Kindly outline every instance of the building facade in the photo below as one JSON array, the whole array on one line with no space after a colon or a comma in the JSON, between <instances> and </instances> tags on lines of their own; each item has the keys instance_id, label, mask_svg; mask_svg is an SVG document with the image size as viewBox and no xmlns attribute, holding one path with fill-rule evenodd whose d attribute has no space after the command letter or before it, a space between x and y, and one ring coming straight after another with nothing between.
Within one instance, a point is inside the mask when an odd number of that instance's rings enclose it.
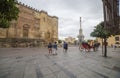
<instances>
[{"instance_id":1,"label":"building facade","mask_svg":"<svg viewBox=\"0 0 120 78\"><path fill-rule=\"evenodd\" d=\"M119 19L119 2L120 0L102 0L103 4L104 20L104 24L105 28L106 29L116 35L119 35L120 33Z\"/></svg>"},{"instance_id":2,"label":"building facade","mask_svg":"<svg viewBox=\"0 0 120 78\"><path fill-rule=\"evenodd\" d=\"M11 23L10 27L6 29L0 28L0 41L1 47L4 43L8 45L8 46L15 45L12 43L17 43L22 44L27 43L27 45L34 44L32 43L36 43L43 44L41 43L47 44L49 42L53 42L58 40L58 17L54 16L51 16L46 13L48 12L43 11L39 11L35 9L34 9L31 7L24 4L18 3L17 6L19 9L20 10L18 19L16 20L11 21Z\"/></svg>"},{"instance_id":3,"label":"building facade","mask_svg":"<svg viewBox=\"0 0 120 78\"><path fill-rule=\"evenodd\" d=\"M67 37L69 38L65 38L65 41L70 44L74 44L76 40L76 39L72 37Z\"/></svg>"},{"instance_id":4,"label":"building facade","mask_svg":"<svg viewBox=\"0 0 120 78\"><path fill-rule=\"evenodd\" d=\"M120 34L118 35L112 36L107 39L108 46L117 45L117 46L120 45ZM102 45L102 39L98 38L97 37L97 41L101 43ZM119 27L120 25L120 20L119 21ZM120 19L120 17L118 18Z\"/></svg>"},{"instance_id":5,"label":"building facade","mask_svg":"<svg viewBox=\"0 0 120 78\"><path fill-rule=\"evenodd\" d=\"M112 36L107 39L108 46L112 46L115 45L119 46L120 44L120 35L114 35L116 36ZM102 39L98 38L97 37L97 41L101 43L102 46Z\"/></svg>"}]
</instances>

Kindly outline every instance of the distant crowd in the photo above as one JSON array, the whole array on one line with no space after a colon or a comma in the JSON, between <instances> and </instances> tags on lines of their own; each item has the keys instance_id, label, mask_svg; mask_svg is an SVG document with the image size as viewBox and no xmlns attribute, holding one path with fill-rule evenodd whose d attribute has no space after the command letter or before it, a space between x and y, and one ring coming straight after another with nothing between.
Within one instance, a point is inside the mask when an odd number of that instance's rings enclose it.
<instances>
[{"instance_id":1,"label":"distant crowd","mask_svg":"<svg viewBox=\"0 0 120 78\"><path fill-rule=\"evenodd\" d=\"M88 52L92 50L90 49L93 49L93 51L97 51L100 45L100 43L96 42L92 43L91 45L87 42L81 42L83 43L79 44L79 49L80 51L84 51ZM59 54L57 52L58 47L57 42L51 43L51 41L48 45L48 48L49 54L55 55ZM67 52L68 48L68 43L64 41L62 46L63 48L63 52Z\"/></svg>"},{"instance_id":2,"label":"distant crowd","mask_svg":"<svg viewBox=\"0 0 120 78\"><path fill-rule=\"evenodd\" d=\"M54 42L54 44L50 43L48 45L49 54L57 55L57 48L58 50L57 42ZM63 44L63 51L66 52L67 52L68 48L68 44L69 43L65 42Z\"/></svg>"}]
</instances>

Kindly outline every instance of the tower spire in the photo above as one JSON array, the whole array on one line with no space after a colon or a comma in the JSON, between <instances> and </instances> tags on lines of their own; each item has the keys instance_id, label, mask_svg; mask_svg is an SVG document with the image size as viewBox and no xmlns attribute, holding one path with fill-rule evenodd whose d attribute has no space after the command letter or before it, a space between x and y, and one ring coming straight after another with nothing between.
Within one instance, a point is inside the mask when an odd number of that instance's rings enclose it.
<instances>
[{"instance_id":1,"label":"tower spire","mask_svg":"<svg viewBox=\"0 0 120 78\"><path fill-rule=\"evenodd\" d=\"M79 35L83 35L82 31L82 27L81 16L80 19L80 24Z\"/></svg>"},{"instance_id":2,"label":"tower spire","mask_svg":"<svg viewBox=\"0 0 120 78\"><path fill-rule=\"evenodd\" d=\"M82 32L82 27L81 16L80 19L80 26L78 38L79 38L79 44L81 44L84 39L84 36Z\"/></svg>"},{"instance_id":3,"label":"tower spire","mask_svg":"<svg viewBox=\"0 0 120 78\"><path fill-rule=\"evenodd\" d=\"M81 16L80 19L80 29L82 29L81 26Z\"/></svg>"}]
</instances>

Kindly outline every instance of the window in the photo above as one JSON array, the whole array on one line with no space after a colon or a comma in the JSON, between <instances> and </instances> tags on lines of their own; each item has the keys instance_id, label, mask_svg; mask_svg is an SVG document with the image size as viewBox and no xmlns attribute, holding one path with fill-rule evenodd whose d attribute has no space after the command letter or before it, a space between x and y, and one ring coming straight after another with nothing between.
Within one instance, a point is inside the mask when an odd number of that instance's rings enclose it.
<instances>
[{"instance_id":1,"label":"window","mask_svg":"<svg viewBox=\"0 0 120 78\"><path fill-rule=\"evenodd\" d=\"M45 23L45 16L43 19Z\"/></svg>"},{"instance_id":2,"label":"window","mask_svg":"<svg viewBox=\"0 0 120 78\"><path fill-rule=\"evenodd\" d=\"M119 37L115 37L115 41L119 41Z\"/></svg>"},{"instance_id":3,"label":"window","mask_svg":"<svg viewBox=\"0 0 120 78\"><path fill-rule=\"evenodd\" d=\"M119 44L119 42L114 43L117 44Z\"/></svg>"}]
</instances>

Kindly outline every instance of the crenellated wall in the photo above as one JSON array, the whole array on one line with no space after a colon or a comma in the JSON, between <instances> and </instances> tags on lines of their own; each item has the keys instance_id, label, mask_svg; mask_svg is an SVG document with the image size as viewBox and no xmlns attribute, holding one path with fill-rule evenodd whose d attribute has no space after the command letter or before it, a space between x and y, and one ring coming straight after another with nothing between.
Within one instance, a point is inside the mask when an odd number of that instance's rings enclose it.
<instances>
[{"instance_id":1,"label":"crenellated wall","mask_svg":"<svg viewBox=\"0 0 120 78\"><path fill-rule=\"evenodd\" d=\"M48 15L48 13L42 10L40 11L33 8L24 4L19 2L19 4L18 2L16 6L20 9L18 10L20 10L18 19L16 20L11 21L11 23L10 27L6 29L0 28L0 38L11 38L26 39L41 39L45 41L46 43L51 42L57 41L58 39L58 17L54 16L52 16Z\"/></svg>"}]
</instances>

